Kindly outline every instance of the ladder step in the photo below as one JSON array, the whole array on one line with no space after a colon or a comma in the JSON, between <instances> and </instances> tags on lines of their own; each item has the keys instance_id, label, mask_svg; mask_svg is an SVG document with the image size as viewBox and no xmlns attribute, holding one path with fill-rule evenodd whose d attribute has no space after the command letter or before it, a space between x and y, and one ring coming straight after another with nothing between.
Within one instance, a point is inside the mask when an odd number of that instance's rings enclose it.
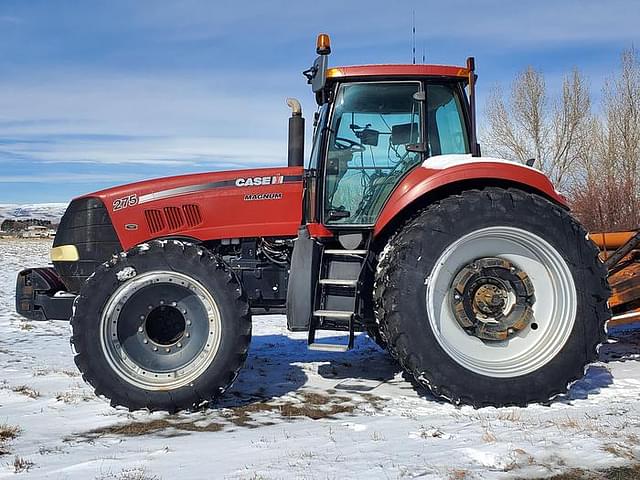
<instances>
[{"instance_id":1,"label":"ladder step","mask_svg":"<svg viewBox=\"0 0 640 480\"><path fill-rule=\"evenodd\" d=\"M322 285L345 286L346 287L356 287L358 283L358 280L342 279L330 279L326 278L328 279L320 279L319 282Z\"/></svg>"},{"instance_id":2,"label":"ladder step","mask_svg":"<svg viewBox=\"0 0 640 480\"><path fill-rule=\"evenodd\" d=\"M316 343L312 343L308 345L308 349L318 351L341 352L347 352L350 348L348 344L332 344Z\"/></svg>"},{"instance_id":3,"label":"ladder step","mask_svg":"<svg viewBox=\"0 0 640 480\"><path fill-rule=\"evenodd\" d=\"M336 249L328 249L323 251L325 252L323 253L330 255L366 255L369 251L365 249L360 250L356 250Z\"/></svg>"},{"instance_id":4,"label":"ladder step","mask_svg":"<svg viewBox=\"0 0 640 480\"><path fill-rule=\"evenodd\" d=\"M354 313L349 311L327 310L317 310L313 312L314 316L320 317L343 318L348 319L352 317Z\"/></svg>"}]
</instances>

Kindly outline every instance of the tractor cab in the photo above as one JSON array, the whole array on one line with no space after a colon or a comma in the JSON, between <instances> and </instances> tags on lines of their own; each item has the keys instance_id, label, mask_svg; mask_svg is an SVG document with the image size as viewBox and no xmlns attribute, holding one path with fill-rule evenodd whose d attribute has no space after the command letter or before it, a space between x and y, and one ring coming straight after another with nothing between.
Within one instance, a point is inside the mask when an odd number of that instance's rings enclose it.
<instances>
[{"instance_id":1,"label":"tractor cab","mask_svg":"<svg viewBox=\"0 0 640 480\"><path fill-rule=\"evenodd\" d=\"M304 215L307 223L319 223L328 228L373 227L378 216L394 189L405 175L430 157L445 154L468 154L477 152L473 114L473 59L469 59L467 67L420 65L374 65L328 68L329 40L328 35L322 34L318 37L317 49L318 57L311 68L304 72L316 96L319 107L316 117L312 154L307 164L307 195ZM468 84L471 92L471 103L467 99L465 88ZM292 136L305 135L301 129Z\"/></svg>"},{"instance_id":2,"label":"tractor cab","mask_svg":"<svg viewBox=\"0 0 640 480\"><path fill-rule=\"evenodd\" d=\"M365 281L367 258L371 251L369 243L379 215L404 178L413 170L435 156L447 154L471 154L477 151L473 114L473 59L469 59L466 67L422 65L374 65L328 68L328 57L331 50L328 35L320 34L317 43L318 56L311 68L304 72L315 94L319 109L315 116L312 154L307 162L302 161L304 126L299 108L294 108L289 134L289 166L305 165L303 223L292 259L303 262L304 268L292 267L288 294L289 326L294 330L309 330L310 345L325 349L314 341L314 327L350 331L348 346L352 343L354 324L367 325L367 314L359 303L359 286ZM468 85L471 93L469 102L465 90Z\"/></svg>"}]
</instances>

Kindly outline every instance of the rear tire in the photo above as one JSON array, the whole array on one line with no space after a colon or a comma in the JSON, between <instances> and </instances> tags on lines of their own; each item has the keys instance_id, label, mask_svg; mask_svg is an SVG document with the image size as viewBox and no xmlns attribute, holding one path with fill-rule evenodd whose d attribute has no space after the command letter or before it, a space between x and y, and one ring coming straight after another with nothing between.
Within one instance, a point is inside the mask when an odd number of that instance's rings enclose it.
<instances>
[{"instance_id":1,"label":"rear tire","mask_svg":"<svg viewBox=\"0 0 640 480\"><path fill-rule=\"evenodd\" d=\"M76 301L71 322L75 362L82 373L83 379L94 387L96 394L110 398L112 406L122 405L132 410L145 408L173 412L185 409L195 410L216 399L232 384L245 360L251 336L251 323L248 306L235 277L224 263L202 247L171 240L151 242L135 248L102 265L84 284Z\"/></svg>"},{"instance_id":2,"label":"rear tire","mask_svg":"<svg viewBox=\"0 0 640 480\"><path fill-rule=\"evenodd\" d=\"M539 196L516 189L486 188L482 190L470 190L448 197L422 210L391 237L379 264L375 283L376 317L390 352L415 379L434 394L457 404L469 404L475 407L518 405L546 401L565 391L571 383L583 376L586 366L596 360L598 347L606 338L605 323L609 319L607 273L585 231L566 210ZM498 309L487 315L478 309L488 308L479 285L488 285L489 289L506 284ZM517 319L500 330L497 319L506 322L512 312L521 312ZM504 260L507 267L482 269L478 266ZM498 274L515 280L503 281L489 276ZM529 280L531 288L525 295L523 287ZM466 291L459 286L473 285ZM464 302L465 310L456 302Z\"/></svg>"}]
</instances>

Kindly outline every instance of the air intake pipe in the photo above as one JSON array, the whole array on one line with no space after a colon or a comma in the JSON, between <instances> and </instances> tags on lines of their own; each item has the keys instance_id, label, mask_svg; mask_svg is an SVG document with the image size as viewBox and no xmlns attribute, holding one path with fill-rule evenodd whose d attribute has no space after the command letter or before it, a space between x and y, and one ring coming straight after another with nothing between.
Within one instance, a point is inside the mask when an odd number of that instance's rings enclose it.
<instances>
[{"instance_id":1,"label":"air intake pipe","mask_svg":"<svg viewBox=\"0 0 640 480\"><path fill-rule=\"evenodd\" d=\"M288 167L302 167L304 164L304 147L305 125L305 121L302 115L302 109L299 101L294 98L287 98L286 102L292 111L288 126Z\"/></svg>"}]
</instances>

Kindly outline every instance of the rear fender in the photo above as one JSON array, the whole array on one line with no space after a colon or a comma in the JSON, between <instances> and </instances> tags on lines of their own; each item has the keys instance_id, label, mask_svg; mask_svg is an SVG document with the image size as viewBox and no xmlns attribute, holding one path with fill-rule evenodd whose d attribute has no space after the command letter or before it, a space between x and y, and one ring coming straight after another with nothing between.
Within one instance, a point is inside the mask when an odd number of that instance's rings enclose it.
<instances>
[{"instance_id":1,"label":"rear fender","mask_svg":"<svg viewBox=\"0 0 640 480\"><path fill-rule=\"evenodd\" d=\"M383 233L397 224L398 220L406 217L419 208L443 195L478 186L501 185L518 187L528 191L537 193L568 209L566 198L556 191L552 183L541 171L518 163L487 157L472 157L468 155L442 155L430 158L420 166L411 171L396 187L379 215L374 228L374 237L380 237Z\"/></svg>"}]
</instances>

